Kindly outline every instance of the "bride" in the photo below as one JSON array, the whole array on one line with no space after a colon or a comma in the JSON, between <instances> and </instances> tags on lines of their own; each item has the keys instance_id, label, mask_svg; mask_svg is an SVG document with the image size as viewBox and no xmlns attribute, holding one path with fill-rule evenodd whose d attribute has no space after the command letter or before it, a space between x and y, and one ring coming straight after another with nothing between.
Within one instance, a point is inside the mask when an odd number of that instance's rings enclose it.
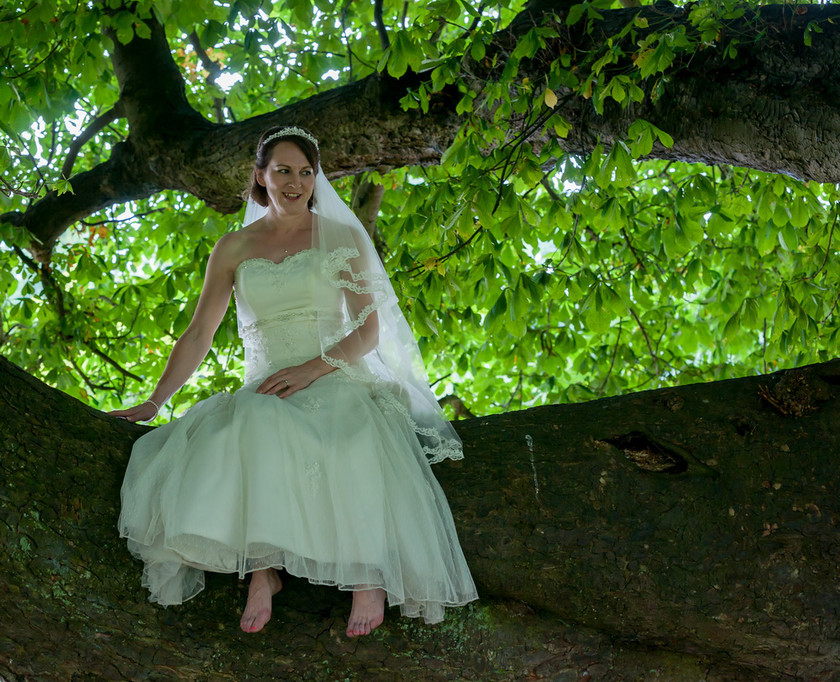
<instances>
[{"instance_id":1,"label":"bride","mask_svg":"<svg viewBox=\"0 0 840 682\"><path fill-rule=\"evenodd\" d=\"M133 555L144 561L143 585L151 591L150 600L165 605L178 604L204 589L204 570L251 575L248 598L239 626L246 632L259 632L270 619L273 596L283 587L278 570L353 593L346 635L367 635L383 621L385 602L429 623L441 621L445 607L459 606L477 598L443 491L431 473L430 462L462 458L461 443L430 391L417 347L387 276L365 230L322 173L317 139L301 127L274 128L265 131L259 141L245 228L222 236L209 258L204 284L192 321L175 344L164 371L148 401L110 414L131 421L151 420L204 360L234 291L246 368L244 386L234 394L218 393L192 407L182 417L137 439L125 474L119 529Z\"/></svg>"}]
</instances>

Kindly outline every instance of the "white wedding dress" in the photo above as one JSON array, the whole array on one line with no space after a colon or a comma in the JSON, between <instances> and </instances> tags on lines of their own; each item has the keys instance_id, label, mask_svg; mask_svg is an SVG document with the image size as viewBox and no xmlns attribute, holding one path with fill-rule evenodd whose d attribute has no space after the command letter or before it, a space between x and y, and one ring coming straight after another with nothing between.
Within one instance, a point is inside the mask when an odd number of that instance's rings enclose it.
<instances>
[{"instance_id":1,"label":"white wedding dress","mask_svg":"<svg viewBox=\"0 0 840 682\"><path fill-rule=\"evenodd\" d=\"M442 620L444 607L462 605L478 597L460 546L444 493L436 481L413 429L401 413L378 394L375 385L353 379L340 369L323 376L304 389L284 399L254 392L264 378L277 370L306 361L321 354L316 318L331 311L315 311L313 301L333 300L338 311L341 293L317 275L319 269L310 266L319 252L309 248L278 263L259 258L246 260L236 269L235 288L240 333L246 351L246 384L233 395L221 392L195 405L182 417L137 439L124 479L119 529L133 554L145 562L143 583L151 592L150 600L166 605L182 603L204 589L204 570L244 574L268 567L285 568L290 574L350 591L357 586L382 586L390 606L399 605L403 614L433 623Z\"/></svg>"}]
</instances>

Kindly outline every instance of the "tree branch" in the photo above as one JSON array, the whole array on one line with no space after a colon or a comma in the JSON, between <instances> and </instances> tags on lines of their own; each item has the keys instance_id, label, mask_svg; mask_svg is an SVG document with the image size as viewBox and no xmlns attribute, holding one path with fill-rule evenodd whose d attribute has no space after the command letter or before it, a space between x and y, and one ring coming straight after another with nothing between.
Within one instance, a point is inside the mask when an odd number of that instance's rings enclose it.
<instances>
[{"instance_id":1,"label":"tree branch","mask_svg":"<svg viewBox=\"0 0 840 682\"><path fill-rule=\"evenodd\" d=\"M348 79L351 84L355 79L353 68L353 53L348 39L347 38L347 29L346 24L347 14L350 4L350 0L348 0L345 5L340 15L340 19L342 30L342 40L347 47L347 57L349 73L348 75Z\"/></svg>"},{"instance_id":2,"label":"tree branch","mask_svg":"<svg viewBox=\"0 0 840 682\"><path fill-rule=\"evenodd\" d=\"M196 31L193 31L190 35L190 42L196 52L204 68L208 73L205 81L208 85L214 83L218 77L222 74L223 70L220 64L211 59L201 44L200 39ZM224 123L224 101L222 98L214 97L214 108L216 115L217 123Z\"/></svg>"},{"instance_id":3,"label":"tree branch","mask_svg":"<svg viewBox=\"0 0 840 682\"><path fill-rule=\"evenodd\" d=\"M630 313L636 321L642 333L648 348L649 352L654 364L654 369L655 375L659 375L659 359L656 353L642 321L636 313L634 309L630 308L629 311Z\"/></svg>"},{"instance_id":4,"label":"tree branch","mask_svg":"<svg viewBox=\"0 0 840 682\"><path fill-rule=\"evenodd\" d=\"M390 42L384 22L383 17L383 0L374 0L374 17L378 34L383 52L390 47Z\"/></svg>"},{"instance_id":5,"label":"tree branch","mask_svg":"<svg viewBox=\"0 0 840 682\"><path fill-rule=\"evenodd\" d=\"M94 383L81 368L75 360L72 355L68 355L69 360L76 371L82 379L90 391L104 391L115 392L117 391L116 387Z\"/></svg>"},{"instance_id":6,"label":"tree branch","mask_svg":"<svg viewBox=\"0 0 840 682\"><path fill-rule=\"evenodd\" d=\"M123 116L123 111L120 99L118 100L114 107L94 119L91 123L78 137L74 139L69 148L62 167L61 174L64 178L70 178L71 172L78 154L83 145L86 143L111 122Z\"/></svg>"},{"instance_id":7,"label":"tree branch","mask_svg":"<svg viewBox=\"0 0 840 682\"><path fill-rule=\"evenodd\" d=\"M825 252L825 256L821 265L817 271L805 279L815 279L825 268L831 252L831 245L833 234L839 218L840 218L840 211L835 207L835 216L830 231Z\"/></svg>"},{"instance_id":8,"label":"tree branch","mask_svg":"<svg viewBox=\"0 0 840 682\"><path fill-rule=\"evenodd\" d=\"M16 195L32 199L36 198L39 194L39 190L27 191L13 186L4 178L0 177L0 183L3 188L1 191L8 196ZM11 212L4 214L0 214L0 222L12 222L11 216L16 215L20 215L22 218L22 214L15 212Z\"/></svg>"},{"instance_id":9,"label":"tree branch","mask_svg":"<svg viewBox=\"0 0 840 682\"><path fill-rule=\"evenodd\" d=\"M91 351L113 367L125 377L130 378L140 383L143 383L143 378L131 372L124 368L112 358L98 348L95 344L93 338L83 342Z\"/></svg>"},{"instance_id":10,"label":"tree branch","mask_svg":"<svg viewBox=\"0 0 840 682\"><path fill-rule=\"evenodd\" d=\"M603 393L603 391L613 370L618 350L620 346L620 341L623 327L622 320L619 320L619 323L616 341L613 350L609 367L603 381L595 391L595 396L600 397Z\"/></svg>"},{"instance_id":11,"label":"tree branch","mask_svg":"<svg viewBox=\"0 0 840 682\"><path fill-rule=\"evenodd\" d=\"M134 214L126 218L106 219L98 220L94 222L86 221L79 221L84 225L91 227L109 223L119 223L128 222L134 219L145 217L149 215L162 212L164 209L151 209L151 210Z\"/></svg>"},{"instance_id":12,"label":"tree branch","mask_svg":"<svg viewBox=\"0 0 840 682\"><path fill-rule=\"evenodd\" d=\"M160 25L150 18L151 39L135 38L125 46L116 41L112 57L131 134L124 143L116 145L109 161L70 179L75 194L48 194L21 213L4 214L3 220L29 230L38 243L35 248L47 259L54 240L73 222L111 204L147 197L164 189L189 192L223 214L239 210L252 159L253 141L269 125L305 120L322 141L322 164L332 178L378 168L436 164L465 120L454 111L461 96L455 85L434 93L427 115L417 110L404 111L399 103L407 90L418 87L423 77L410 73L398 80L375 75L238 123L217 126L199 115L187 102L183 82ZM737 62L728 57L724 45L704 49L671 73L662 96L622 108L609 100L597 115L589 99L557 90L563 101L560 113L573 124L568 136L559 143L568 154L586 155L599 141L607 146L624 137L632 119L642 117L673 135L674 147L654 146L651 157L709 163L729 163L821 181L840 182L840 157L834 151L840 143L840 105L831 94L840 87L840 9L833 5L772 6L759 9L725 30L741 32ZM591 54L609 36L619 33L636 15L658 26L687 24L690 9L656 5L630 9L604 10L589 34L580 26L555 26L561 34L531 60L521 62L518 79L544 80L553 62L563 54ZM508 57L519 39L537 24L564 17L570 0L532 0L515 19L495 35L487 54ZM463 76L479 83L499 75L482 64ZM813 47L804 47L804 30L817 21L823 32L812 36Z\"/></svg>"},{"instance_id":13,"label":"tree branch","mask_svg":"<svg viewBox=\"0 0 840 682\"><path fill-rule=\"evenodd\" d=\"M460 397L450 394L441 398L438 402L441 407L445 407L449 406L453 408L455 420L476 418Z\"/></svg>"},{"instance_id":14,"label":"tree branch","mask_svg":"<svg viewBox=\"0 0 840 682\"><path fill-rule=\"evenodd\" d=\"M624 227L622 227L621 232L625 240L626 245L631 252L633 256L636 261L638 266L642 271L646 271L646 267L640 258L630 239L629 235Z\"/></svg>"},{"instance_id":15,"label":"tree branch","mask_svg":"<svg viewBox=\"0 0 840 682\"><path fill-rule=\"evenodd\" d=\"M366 176L357 175L354 179L351 197L351 208L360 220L373 240L376 234L376 223L379 211L384 194L384 185L370 181Z\"/></svg>"},{"instance_id":16,"label":"tree branch","mask_svg":"<svg viewBox=\"0 0 840 682\"><path fill-rule=\"evenodd\" d=\"M825 680L837 677L837 589L840 422L840 361L773 375L690 385L572 405L547 406L456 422L466 459L437 465L434 472L449 501L460 542L484 600L477 607L451 610L445 627L430 631L390 614L377 639L364 648L336 641L336 620L347 613L346 596L293 578L288 584L292 616L271 621L276 656L264 657L265 639L232 636L233 624L221 627L246 597L232 576L208 575L209 589L196 605L164 609L147 602L139 585L141 571L112 527L119 512L119 487L134 440L151 429L116 420L42 384L0 356L0 477L4 488L0 500L0 593L17 596L0 608L1 675L8 679L133 678L137 669L210 678L298 679L302 651L324 650L333 678L366 678L373 646L381 668L404 672L418 654L414 677L421 680L431 655L442 666L451 641L494 651L500 613L522 630L530 629L534 612L547 613L551 625L538 634L551 650L524 657L519 638L504 659L489 657L477 668L444 669L446 679L546 679L562 669L604 671L616 662L592 653L582 632L596 630L606 638L664 650L663 677L684 679L745 680ZM817 411L804 417L784 416L757 400L759 387L796 387L794 400L810 400ZM570 642L558 638L558 621L580 628ZM476 615L474 640L463 629L471 612ZM562 649L574 653L573 663L561 662ZM768 538L763 531L775 522L780 530ZM643 671L623 679L652 679ZM106 555L109 570L95 570ZM459 647L455 663L466 665ZM688 662L685 651L703 658ZM32 475L46 467L50 476Z\"/></svg>"}]
</instances>

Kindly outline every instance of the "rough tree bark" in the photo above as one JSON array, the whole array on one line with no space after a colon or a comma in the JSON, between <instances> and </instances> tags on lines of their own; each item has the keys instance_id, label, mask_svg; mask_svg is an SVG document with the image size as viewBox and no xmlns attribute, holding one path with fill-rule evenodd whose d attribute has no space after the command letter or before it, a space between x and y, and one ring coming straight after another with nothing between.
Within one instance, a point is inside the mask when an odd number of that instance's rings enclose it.
<instances>
[{"instance_id":1,"label":"rough tree bark","mask_svg":"<svg viewBox=\"0 0 840 682\"><path fill-rule=\"evenodd\" d=\"M304 123L320 137L324 151L323 166L332 177L403 165L437 163L464 120L454 112L460 96L453 87L436 94L428 113L402 110L399 100L422 80L422 74L410 74L398 80L373 76L236 124L217 125L191 109L183 94L183 83L161 26L150 20L152 37L115 45L113 60L121 91L119 106L129 122L130 135L104 164L72 177L75 195L49 193L26 211L3 214L0 220L26 229L40 242L32 250L45 261L55 241L71 223L104 207L171 188L192 193L223 213L238 210L253 156L254 139L270 124ZM741 165L821 181L840 181L840 162L835 152L840 142L840 20L840 7L833 5L771 5L728 23L716 44L695 52L670 74L663 96L624 108L608 105L601 116L595 113L590 100L560 92L563 105L558 109L574 126L564 145L571 154L587 154L599 140L608 146L625 135L630 122L641 116L672 134L676 143L670 150L656 145L652 157ZM534 0L487 48L504 65L519 39L535 26L557 19L560 35L521 68L519 76L540 84L560 54L572 54L576 63L638 15L647 20L650 28L637 30L639 40L649 31L688 24L690 7L677 8L666 1L642 8L606 11L587 34L584 20L567 30L564 21L570 0ZM486 79L498 77L490 59L477 63L465 57L462 77L478 86ZM632 67L630 57L638 48L628 41L619 70ZM812 23L823 30L812 34L812 46L805 46L804 29ZM732 37L738 38L738 58L724 57Z\"/></svg>"},{"instance_id":2,"label":"rough tree bark","mask_svg":"<svg viewBox=\"0 0 840 682\"><path fill-rule=\"evenodd\" d=\"M8 680L77 679L226 679L259 678L334 679L364 673L364 679L576 679L585 673L603 679L734 680L840 679L838 563L840 559L838 455L840 444L840 361L771 375L641 393L576 405L544 407L457 423L465 443L466 461L437 466L436 472L448 495L465 551L484 599L476 605L451 612L442 626L424 627L389 614L385 625L368 641L350 642L342 636L347 596L292 580L276 599L276 616L262 635L238 633L236 611L244 601L244 589L230 576L212 576L204 593L183 607L164 609L145 603L139 567L116 536L119 483L133 440L147 429L109 418L44 385L0 357L0 595L0 674Z\"/></svg>"}]
</instances>

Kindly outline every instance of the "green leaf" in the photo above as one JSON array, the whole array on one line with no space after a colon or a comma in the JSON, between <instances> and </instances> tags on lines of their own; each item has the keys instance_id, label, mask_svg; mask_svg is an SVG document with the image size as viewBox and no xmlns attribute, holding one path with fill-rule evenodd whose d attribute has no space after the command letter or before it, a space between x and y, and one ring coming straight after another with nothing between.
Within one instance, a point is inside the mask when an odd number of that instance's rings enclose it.
<instances>
[{"instance_id":1,"label":"green leaf","mask_svg":"<svg viewBox=\"0 0 840 682\"><path fill-rule=\"evenodd\" d=\"M808 224L811 218L809 208L806 200L798 196L789 206L790 214L790 224L797 228L803 228Z\"/></svg>"},{"instance_id":2,"label":"green leaf","mask_svg":"<svg viewBox=\"0 0 840 682\"><path fill-rule=\"evenodd\" d=\"M507 301L505 291L502 291L488 312L485 318L484 323L485 328L491 327L494 322L504 314L507 309Z\"/></svg>"},{"instance_id":3,"label":"green leaf","mask_svg":"<svg viewBox=\"0 0 840 682\"><path fill-rule=\"evenodd\" d=\"M586 10L586 3L580 3L582 4L577 4L570 7L566 19L566 23L569 27L579 22Z\"/></svg>"},{"instance_id":4,"label":"green leaf","mask_svg":"<svg viewBox=\"0 0 840 682\"><path fill-rule=\"evenodd\" d=\"M723 332L723 341L731 343L733 339L737 338L739 335L741 327L741 321L740 310L730 317L725 326Z\"/></svg>"},{"instance_id":5,"label":"green leaf","mask_svg":"<svg viewBox=\"0 0 840 682\"><path fill-rule=\"evenodd\" d=\"M606 183L608 177L610 182L613 186L620 187L624 187L628 186L634 182L636 178L636 173L630 153L626 145L622 141L617 141L613 145L605 161L601 176L602 182Z\"/></svg>"},{"instance_id":6,"label":"green leaf","mask_svg":"<svg viewBox=\"0 0 840 682\"><path fill-rule=\"evenodd\" d=\"M134 31L138 37L147 40L151 38L151 30L145 22L139 21L134 24Z\"/></svg>"},{"instance_id":7,"label":"green leaf","mask_svg":"<svg viewBox=\"0 0 840 682\"><path fill-rule=\"evenodd\" d=\"M470 54L472 58L476 61L481 61L484 57L486 53L486 46L483 41L477 39L472 42L470 49Z\"/></svg>"},{"instance_id":8,"label":"green leaf","mask_svg":"<svg viewBox=\"0 0 840 682\"><path fill-rule=\"evenodd\" d=\"M587 328L596 334L604 334L609 328L613 318L612 313L602 305L600 298L600 293L596 297L596 303L587 310L586 317L586 322Z\"/></svg>"},{"instance_id":9,"label":"green leaf","mask_svg":"<svg viewBox=\"0 0 840 682\"><path fill-rule=\"evenodd\" d=\"M554 131L561 138L565 139L572 128L571 123L565 118L556 114L552 119Z\"/></svg>"}]
</instances>

